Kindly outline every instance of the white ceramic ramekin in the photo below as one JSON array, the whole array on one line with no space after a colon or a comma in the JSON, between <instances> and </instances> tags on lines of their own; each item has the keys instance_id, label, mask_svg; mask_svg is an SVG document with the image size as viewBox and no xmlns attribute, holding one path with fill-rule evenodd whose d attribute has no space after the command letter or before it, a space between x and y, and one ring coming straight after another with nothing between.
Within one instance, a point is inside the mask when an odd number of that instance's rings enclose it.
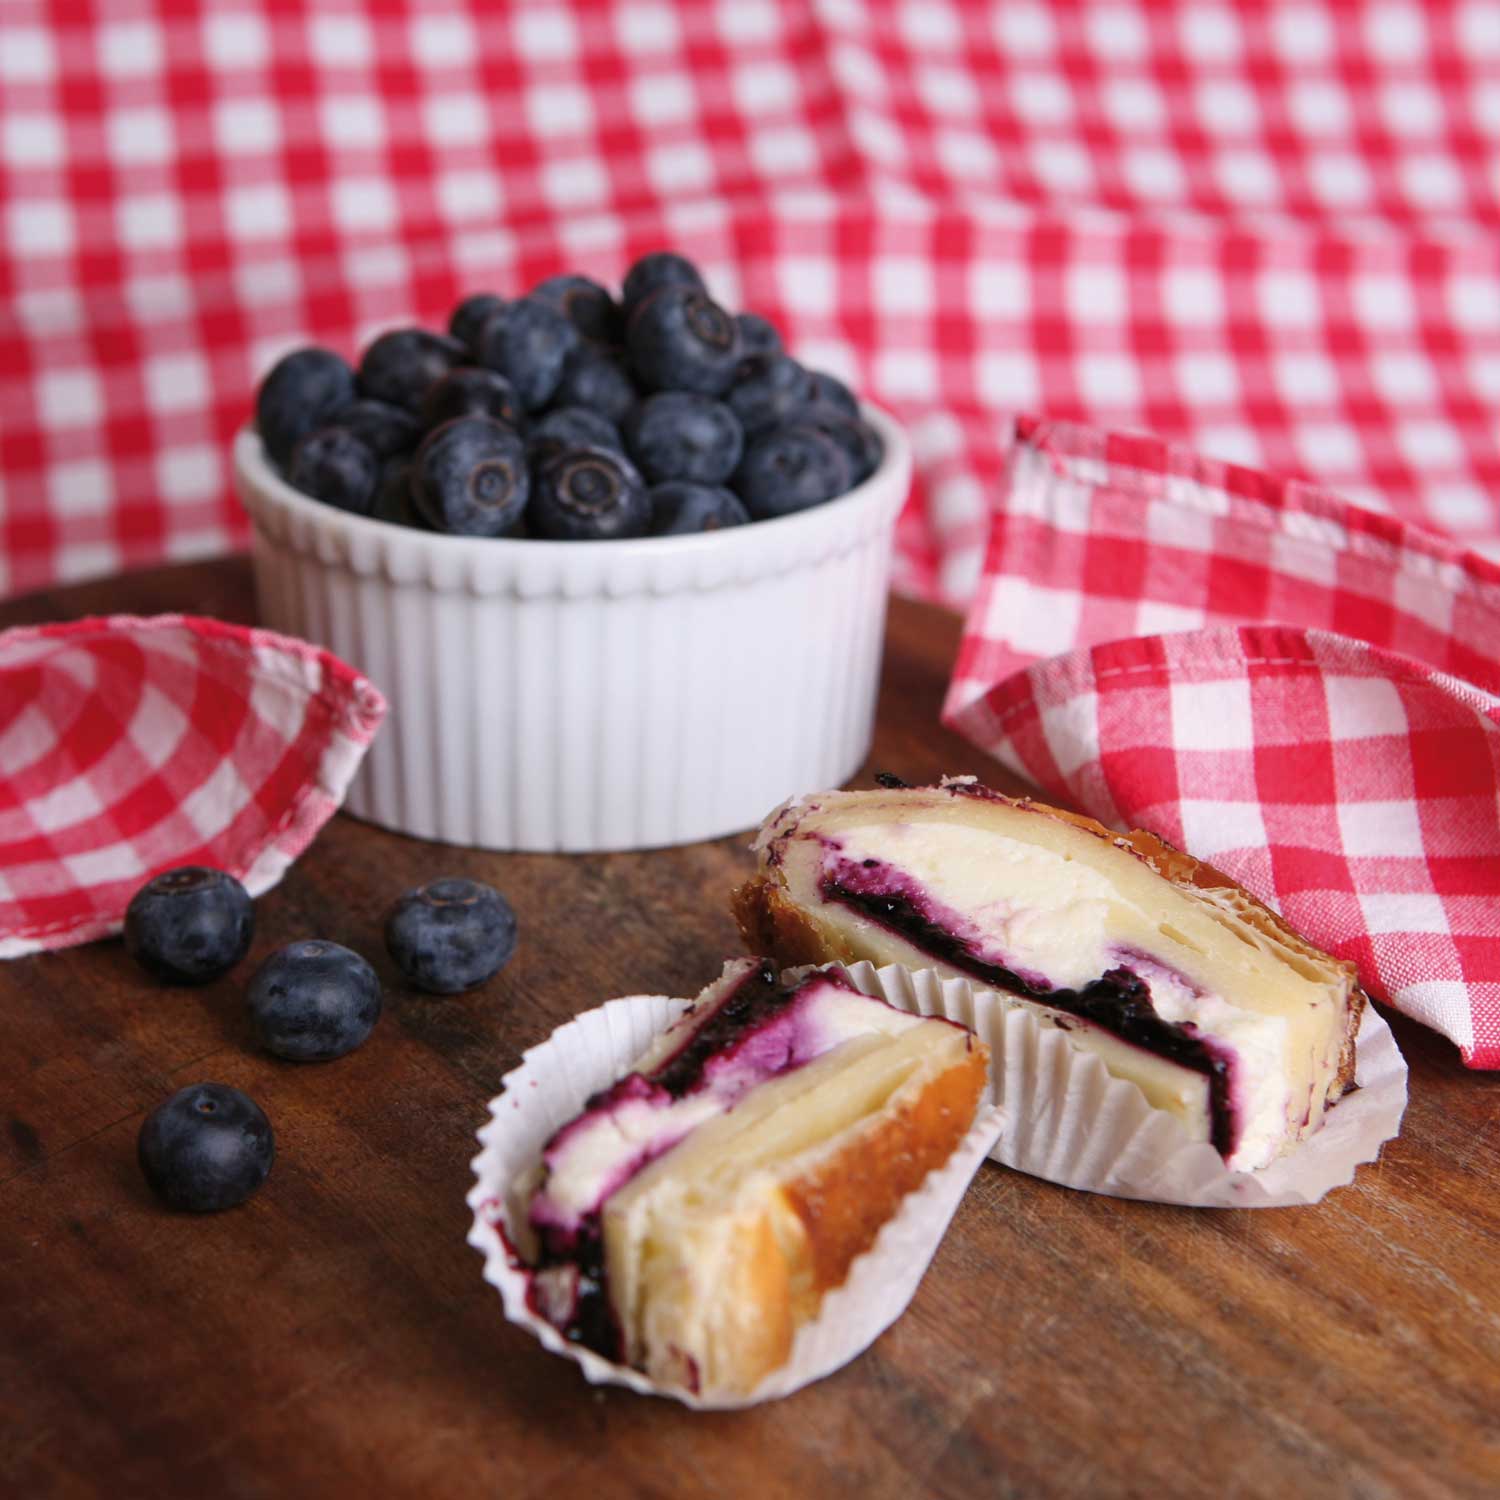
<instances>
[{"instance_id":1,"label":"white ceramic ramekin","mask_svg":"<svg viewBox=\"0 0 1500 1500\"><path fill-rule=\"evenodd\" d=\"M867 482L832 502L786 518L709 534L590 544L465 538L422 532L344 513L303 496L277 476L251 427L237 434L234 453L236 488L254 523L253 552L262 623L323 645L369 676L389 698L390 714L352 784L346 806L359 817L422 838L490 849L575 852L646 848L710 838L751 827L787 796L845 781L869 750L880 665L892 531L910 482L910 445L893 418L866 408L885 443L885 460Z\"/></svg>"}]
</instances>

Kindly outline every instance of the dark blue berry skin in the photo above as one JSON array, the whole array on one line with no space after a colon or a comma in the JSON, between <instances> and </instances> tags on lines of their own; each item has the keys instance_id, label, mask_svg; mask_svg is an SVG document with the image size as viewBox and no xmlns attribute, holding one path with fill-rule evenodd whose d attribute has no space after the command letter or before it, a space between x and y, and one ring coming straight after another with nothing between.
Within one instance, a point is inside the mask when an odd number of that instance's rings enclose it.
<instances>
[{"instance_id":1,"label":"dark blue berry skin","mask_svg":"<svg viewBox=\"0 0 1500 1500\"><path fill-rule=\"evenodd\" d=\"M408 410L369 398L354 401L334 412L327 425L343 428L361 441L382 461L398 454L408 452L417 444L422 434L421 424Z\"/></svg>"},{"instance_id":2,"label":"dark blue berry skin","mask_svg":"<svg viewBox=\"0 0 1500 1500\"><path fill-rule=\"evenodd\" d=\"M826 435L811 428L794 426L769 429L750 442L732 484L754 520L772 519L810 508L846 491L853 480L849 458L842 448Z\"/></svg>"},{"instance_id":3,"label":"dark blue berry skin","mask_svg":"<svg viewBox=\"0 0 1500 1500\"><path fill-rule=\"evenodd\" d=\"M386 461L382 468L371 513L372 518L395 524L426 530L430 529L415 508L411 491L412 461L404 456Z\"/></svg>"},{"instance_id":4,"label":"dark blue berry skin","mask_svg":"<svg viewBox=\"0 0 1500 1500\"><path fill-rule=\"evenodd\" d=\"M259 1043L272 1054L293 1061L327 1061L343 1056L365 1041L382 1012L382 995L378 977L365 958L340 945L316 938L292 943L270 955L252 977L247 992L251 1023Z\"/></svg>"},{"instance_id":5,"label":"dark blue berry skin","mask_svg":"<svg viewBox=\"0 0 1500 1500\"><path fill-rule=\"evenodd\" d=\"M296 446L287 473L288 481L298 490L333 507L361 515L368 515L373 505L380 471L380 460L368 446L346 428L330 426L306 435Z\"/></svg>"},{"instance_id":6,"label":"dark blue berry skin","mask_svg":"<svg viewBox=\"0 0 1500 1500\"><path fill-rule=\"evenodd\" d=\"M548 304L568 318L585 338L604 344L617 342L621 332L621 310L607 290L594 280L578 274L564 274L549 278L535 287L529 295Z\"/></svg>"},{"instance_id":7,"label":"dark blue berry skin","mask_svg":"<svg viewBox=\"0 0 1500 1500\"><path fill-rule=\"evenodd\" d=\"M503 534L519 519L526 506L530 489L524 444L514 429L487 417L461 417L432 430L415 453L411 485L414 506L426 522L436 530L460 535L493 537Z\"/></svg>"},{"instance_id":8,"label":"dark blue berry skin","mask_svg":"<svg viewBox=\"0 0 1500 1500\"><path fill-rule=\"evenodd\" d=\"M274 1133L269 1121L257 1104L241 1091L220 1083L200 1083L179 1090L147 1116L137 1137L137 1156L140 1169L153 1192L174 1210L203 1213L222 1211L244 1202L258 1190L271 1170L275 1157Z\"/></svg>"},{"instance_id":9,"label":"dark blue berry skin","mask_svg":"<svg viewBox=\"0 0 1500 1500\"><path fill-rule=\"evenodd\" d=\"M479 338L486 322L505 305L504 299L493 293L479 292L466 297L453 309L449 324L449 334L463 343L473 352L477 352Z\"/></svg>"},{"instance_id":10,"label":"dark blue berry skin","mask_svg":"<svg viewBox=\"0 0 1500 1500\"><path fill-rule=\"evenodd\" d=\"M860 484L878 468L884 456L883 442L873 427L861 418L849 418L842 410L816 405L803 414L795 425L815 428L843 448L851 464L851 484Z\"/></svg>"},{"instance_id":11,"label":"dark blue berry skin","mask_svg":"<svg viewBox=\"0 0 1500 1500\"><path fill-rule=\"evenodd\" d=\"M404 328L380 335L365 350L360 362L358 377L360 389L364 395L419 413L427 389L450 370L471 360L471 355L466 346L456 339L421 328Z\"/></svg>"},{"instance_id":12,"label":"dark blue berry skin","mask_svg":"<svg viewBox=\"0 0 1500 1500\"><path fill-rule=\"evenodd\" d=\"M740 358L739 330L734 318L697 287L674 285L663 288L637 307L627 329L627 347L632 365L641 383L653 390L687 390L707 395L719 396L732 384Z\"/></svg>"},{"instance_id":13,"label":"dark blue berry skin","mask_svg":"<svg viewBox=\"0 0 1500 1500\"><path fill-rule=\"evenodd\" d=\"M535 537L551 540L612 540L646 535L651 513L646 484L625 455L602 448L567 449L546 459L537 469L526 518L529 531Z\"/></svg>"},{"instance_id":14,"label":"dark blue berry skin","mask_svg":"<svg viewBox=\"0 0 1500 1500\"><path fill-rule=\"evenodd\" d=\"M788 355L772 353L753 355L742 360L734 384L724 398L740 421L747 436L794 421L811 403L811 382L807 371Z\"/></svg>"},{"instance_id":15,"label":"dark blue berry skin","mask_svg":"<svg viewBox=\"0 0 1500 1500\"><path fill-rule=\"evenodd\" d=\"M412 985L433 994L454 994L470 989L493 977L513 955L517 939L517 920L507 900L487 884L463 878L445 878L405 893L389 910L384 925L385 942L393 962Z\"/></svg>"},{"instance_id":16,"label":"dark blue berry skin","mask_svg":"<svg viewBox=\"0 0 1500 1500\"><path fill-rule=\"evenodd\" d=\"M728 479L738 464L743 446L743 432L736 416L723 402L690 392L670 391L651 395L631 412L624 427L631 457L651 484L681 479L716 485Z\"/></svg>"},{"instance_id":17,"label":"dark blue berry skin","mask_svg":"<svg viewBox=\"0 0 1500 1500\"><path fill-rule=\"evenodd\" d=\"M253 904L243 885L225 871L206 867L183 866L159 874L134 893L126 912L124 934L126 949L150 975L171 984L205 984L237 965L249 950L254 930Z\"/></svg>"},{"instance_id":18,"label":"dark blue berry skin","mask_svg":"<svg viewBox=\"0 0 1500 1500\"><path fill-rule=\"evenodd\" d=\"M297 442L308 433L325 424L332 412L352 401L357 394L353 369L340 356L322 348L308 347L291 352L272 367L259 386L256 403L256 424L265 448L279 468L286 470Z\"/></svg>"},{"instance_id":19,"label":"dark blue berry skin","mask_svg":"<svg viewBox=\"0 0 1500 1500\"><path fill-rule=\"evenodd\" d=\"M525 418L515 389L503 375L481 366L467 365L452 370L429 388L422 404L421 421L425 427L432 428L461 416L477 415L491 417L519 430L524 426Z\"/></svg>"},{"instance_id":20,"label":"dark blue berry skin","mask_svg":"<svg viewBox=\"0 0 1500 1500\"><path fill-rule=\"evenodd\" d=\"M585 344L568 357L554 399L556 405L588 407L618 426L640 397L621 359L591 344Z\"/></svg>"},{"instance_id":21,"label":"dark blue berry skin","mask_svg":"<svg viewBox=\"0 0 1500 1500\"><path fill-rule=\"evenodd\" d=\"M633 310L649 296L667 285L684 285L701 291L706 288L701 274L693 264L684 257L671 251L657 251L645 255L632 264L626 274L622 288L622 298L627 318Z\"/></svg>"},{"instance_id":22,"label":"dark blue berry skin","mask_svg":"<svg viewBox=\"0 0 1500 1500\"><path fill-rule=\"evenodd\" d=\"M741 501L727 488L684 481L671 481L654 486L649 493L652 509L650 535L675 535L701 533L747 524L750 518Z\"/></svg>"},{"instance_id":23,"label":"dark blue berry skin","mask_svg":"<svg viewBox=\"0 0 1500 1500\"><path fill-rule=\"evenodd\" d=\"M609 449L623 453L625 449L619 432L613 424L597 412L581 407L555 407L530 428L527 439L527 456L530 463L537 465L564 449L591 446Z\"/></svg>"},{"instance_id":24,"label":"dark blue berry skin","mask_svg":"<svg viewBox=\"0 0 1500 1500\"><path fill-rule=\"evenodd\" d=\"M812 398L815 403L830 406L853 418L858 418L860 414L857 401L847 386L836 377L826 372L814 371L809 374Z\"/></svg>"},{"instance_id":25,"label":"dark blue berry skin","mask_svg":"<svg viewBox=\"0 0 1500 1500\"><path fill-rule=\"evenodd\" d=\"M512 384L523 407L529 411L539 410L551 400L559 384L567 357L577 348L582 338L574 324L554 307L532 298L523 298L507 304L485 323L477 349L482 363L503 375Z\"/></svg>"},{"instance_id":26,"label":"dark blue berry skin","mask_svg":"<svg viewBox=\"0 0 1500 1500\"><path fill-rule=\"evenodd\" d=\"M761 315L751 312L741 312L735 319L739 329L742 353L746 357L757 354L779 354L784 352L783 342L776 328Z\"/></svg>"}]
</instances>

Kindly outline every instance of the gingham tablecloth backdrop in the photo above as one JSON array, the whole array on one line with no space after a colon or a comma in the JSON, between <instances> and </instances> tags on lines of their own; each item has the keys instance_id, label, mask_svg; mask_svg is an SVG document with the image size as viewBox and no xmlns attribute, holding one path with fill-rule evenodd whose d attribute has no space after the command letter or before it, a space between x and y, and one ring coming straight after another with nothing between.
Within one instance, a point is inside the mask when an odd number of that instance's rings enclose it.
<instances>
[{"instance_id":1,"label":"gingham tablecloth backdrop","mask_svg":"<svg viewBox=\"0 0 1500 1500\"><path fill-rule=\"evenodd\" d=\"M1500 524L1500 4L1469 3L1090 3L833 0L488 4L243 0L0 1L0 593L245 541L246 525L227 484L227 449L259 371L288 346L311 337L348 351L389 322L438 318L467 289L517 290L565 266L614 278L637 252L672 243L701 260L720 296L774 316L800 352L843 373L911 423L922 482L901 534L899 583L959 603L973 590L1009 414L1026 411L1158 433L1208 455L1316 478L1354 500L1490 545Z\"/></svg>"}]
</instances>

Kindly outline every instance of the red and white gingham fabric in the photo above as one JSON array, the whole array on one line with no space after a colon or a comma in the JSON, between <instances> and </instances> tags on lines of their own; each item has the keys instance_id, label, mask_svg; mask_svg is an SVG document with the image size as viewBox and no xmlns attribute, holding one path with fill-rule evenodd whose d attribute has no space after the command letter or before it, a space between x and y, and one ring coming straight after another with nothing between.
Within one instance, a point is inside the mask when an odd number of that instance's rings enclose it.
<instances>
[{"instance_id":1,"label":"red and white gingham fabric","mask_svg":"<svg viewBox=\"0 0 1500 1500\"><path fill-rule=\"evenodd\" d=\"M328 652L273 633L184 616L87 620L0 633L0 959L68 946L117 932L131 895L154 873L182 864L207 864L235 873L254 896L272 887L336 809L386 709L374 686Z\"/></svg>"},{"instance_id":2,"label":"red and white gingham fabric","mask_svg":"<svg viewBox=\"0 0 1500 1500\"><path fill-rule=\"evenodd\" d=\"M1116 827L1144 826L1217 866L1280 910L1297 929L1339 956L1355 960L1370 991L1454 1039L1471 1067L1500 1068L1500 570L1442 539L1344 505L1325 491L1202 460L1151 439L1110 436L1067 424L1022 421L943 718L1022 775Z\"/></svg>"},{"instance_id":3,"label":"red and white gingham fabric","mask_svg":"<svg viewBox=\"0 0 1500 1500\"><path fill-rule=\"evenodd\" d=\"M770 313L805 357L838 370L907 419L915 439L920 485L900 531L899 584L959 602L974 588L1008 415L1025 409L1113 428L1145 428L1206 454L1318 479L1356 500L1486 547L1500 539L1500 10L1493 0L1304 0L1241 6L1225 0L903 0L577 0L505 6L432 0L112 0L106 5L0 0L0 592L244 541L247 527L227 484L227 448L259 373L288 346L313 338L347 351L395 320L438 320L465 290L513 291L566 266L614 278L636 253L670 243L700 259L723 299Z\"/></svg>"}]
</instances>

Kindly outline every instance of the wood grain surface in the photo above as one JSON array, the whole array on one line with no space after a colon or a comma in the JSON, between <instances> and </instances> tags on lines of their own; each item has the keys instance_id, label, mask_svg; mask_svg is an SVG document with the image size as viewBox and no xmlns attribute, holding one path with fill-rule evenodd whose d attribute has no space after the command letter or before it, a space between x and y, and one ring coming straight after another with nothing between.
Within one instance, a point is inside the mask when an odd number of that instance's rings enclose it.
<instances>
[{"instance_id":1,"label":"wood grain surface","mask_svg":"<svg viewBox=\"0 0 1500 1500\"><path fill-rule=\"evenodd\" d=\"M575 1369L508 1324L465 1239L473 1135L503 1074L558 1022L617 993L694 993L738 947L725 897L750 864L742 837L665 852L593 857L512 856L453 850L393 835L340 815L258 910L255 946L245 966L201 991L148 983L115 941L0 966L0 1496L402 1496L955 1496L1482 1496L1500 1490L1500 1077L1469 1074L1447 1042L1397 1017L1394 1029L1411 1062L1412 1099L1403 1135L1351 1186L1308 1210L1202 1212L1093 1198L990 1165L980 1172L910 1310L874 1348L842 1372L789 1400L742 1414L693 1414L669 1402L589 1389ZM174 1088L208 1078L245 1088L271 1115L280 1149L270 1181L246 1207L211 1218L174 1217L150 1198L133 1159L141 1117ZM387 983L387 1013L363 1049L327 1066L280 1063L251 1049L241 993L255 962L283 942L315 934L366 953ZM379 942L381 911L401 889L448 872L485 878L510 895L523 932L515 961L477 994L426 998L400 984ZM917 779L970 769L1003 786L1007 777L936 723L959 622L938 610L893 604L873 768ZM1 625L121 610L254 615L247 564L234 560L147 572L0 605Z\"/></svg>"}]
</instances>

